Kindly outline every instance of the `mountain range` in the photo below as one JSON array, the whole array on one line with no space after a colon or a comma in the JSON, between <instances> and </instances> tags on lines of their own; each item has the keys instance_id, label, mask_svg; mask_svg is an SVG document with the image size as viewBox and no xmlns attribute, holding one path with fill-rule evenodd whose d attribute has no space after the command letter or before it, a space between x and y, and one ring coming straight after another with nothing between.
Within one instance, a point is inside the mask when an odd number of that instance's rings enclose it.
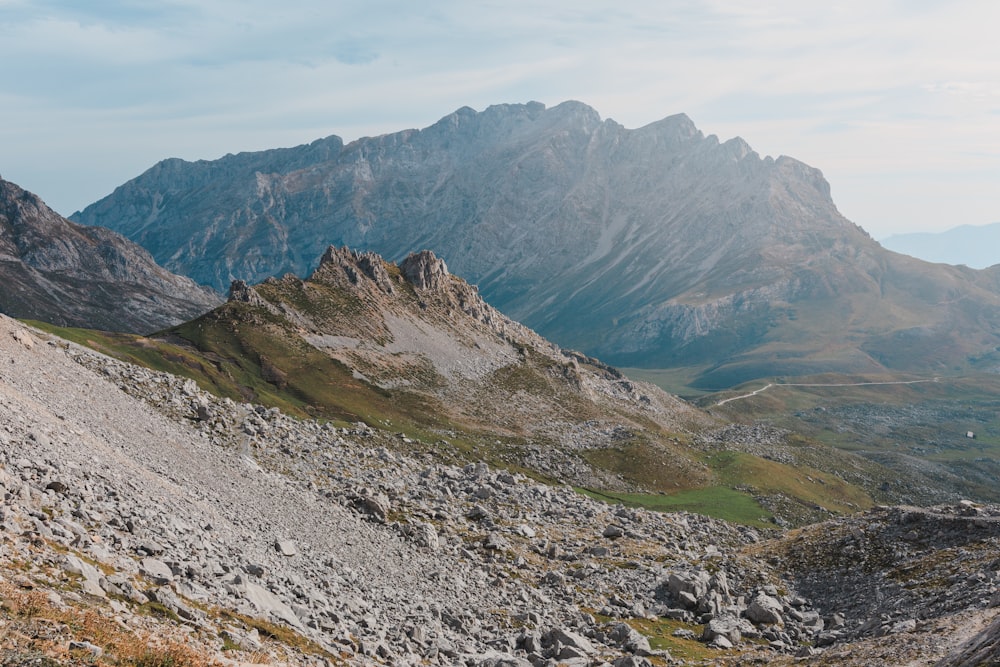
<instances>
[{"instance_id":1,"label":"mountain range","mask_svg":"<svg viewBox=\"0 0 1000 667\"><path fill-rule=\"evenodd\" d=\"M216 294L158 268L146 253L108 229L77 226L53 213L35 196L6 183L8 219L23 249L42 248L50 274L64 277L80 294L51 304L31 291L19 315L54 323L59 334L141 364L190 376L222 396L265 403L303 417L315 416L389 426L423 437L434 436L460 457L477 451L476 457L608 493L730 489L735 485L760 515L799 522L816 517L811 509L841 511L870 504L870 497L931 503L969 492L978 497L992 497L953 479L934 479L915 466L883 466L815 443L807 450L789 444L790 432L726 435L726 448L741 447L738 461L706 459L727 424L649 384L638 383L593 357L559 348L487 304L474 286L451 274L444 262L429 251L413 253L396 265L374 254L329 246L307 281L289 274L254 286L238 280L231 285L229 302L216 308ZM823 492L775 480L790 479L794 468L826 481ZM28 251L23 259L7 265L31 276L38 259ZM156 288L155 308L144 308L143 295ZM112 332L156 330L160 333L131 337ZM112 333L63 328L68 324ZM104 265L93 258L118 259ZM772 480L761 485L758 473ZM175 324L193 313L201 316Z\"/></svg>"},{"instance_id":2,"label":"mountain range","mask_svg":"<svg viewBox=\"0 0 1000 667\"><path fill-rule=\"evenodd\" d=\"M982 269L1000 264L1000 222L986 225L964 225L941 232L918 232L893 235L879 241L885 248L931 262L968 266L972 268Z\"/></svg>"},{"instance_id":3,"label":"mountain range","mask_svg":"<svg viewBox=\"0 0 1000 667\"><path fill-rule=\"evenodd\" d=\"M0 311L11 316L38 319L62 325L146 333L185 321L219 304L221 298L211 290L161 268L144 249L111 230L72 223L54 212L37 196L8 181L0 180L0 280L4 285L0 298Z\"/></svg>"},{"instance_id":4,"label":"mountain range","mask_svg":"<svg viewBox=\"0 0 1000 667\"><path fill-rule=\"evenodd\" d=\"M432 248L455 272L477 285L487 302L554 341L621 366L685 367L687 385L717 389L762 376L899 371L939 372L996 367L1000 334L1000 268L985 272L930 264L890 252L837 212L821 172L789 157L762 158L743 141L704 136L684 114L630 131L579 102L567 102L549 109L538 103L493 106L480 113L464 107L428 127L345 143L335 135L304 146L228 156L212 161L165 160L71 218L84 224L108 226L146 247L166 268L222 289L234 278L254 282L288 272L305 277L329 244L344 244L397 260L418 249Z\"/></svg>"},{"instance_id":5,"label":"mountain range","mask_svg":"<svg viewBox=\"0 0 1000 667\"><path fill-rule=\"evenodd\" d=\"M180 243L162 259L229 290L229 300L158 267L150 255L108 228L77 225L54 214L35 196L0 180L1 310L56 323L28 325L0 315L0 351L7 360L0 387L0 662L13 665L420 664L527 667L550 664L649 667L668 664L992 665L1000 652L1000 508L958 498L968 490L995 498L996 389L973 375L868 381L769 382L712 397L704 411L590 356L555 345L489 304L491 298L590 348L649 364L698 363L697 382L728 382L770 371L995 371L998 272L934 265L886 251L837 213L820 173L789 158L761 159L739 140L719 144L679 116L630 132L576 102L549 109L536 104L458 111L431 128L344 144L333 138L311 145L192 164L169 160L91 208L146 220L137 235ZM308 245L339 226L398 249L395 263L367 249ZM432 250L405 252L414 246L444 247L481 284L469 284ZM814 438L832 433L852 453L827 447ZM776 405L811 430L786 429ZM909 411L920 429L898 430L899 415ZM946 438L932 429L945 420L950 430L978 423ZM943 503L935 507L887 507L876 502ZM205 219L197 207L230 212ZM877 405L890 390L899 405Z\"/></svg>"}]
</instances>

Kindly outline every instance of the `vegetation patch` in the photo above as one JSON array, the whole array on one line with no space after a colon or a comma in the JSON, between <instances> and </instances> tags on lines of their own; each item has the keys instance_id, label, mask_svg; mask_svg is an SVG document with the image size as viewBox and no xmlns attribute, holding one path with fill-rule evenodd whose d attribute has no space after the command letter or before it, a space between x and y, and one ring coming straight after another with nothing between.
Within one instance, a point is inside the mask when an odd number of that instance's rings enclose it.
<instances>
[{"instance_id":1,"label":"vegetation patch","mask_svg":"<svg viewBox=\"0 0 1000 667\"><path fill-rule=\"evenodd\" d=\"M674 660L696 661L700 662L735 654L735 651L724 651L710 648L696 639L689 639L673 634L679 630L688 630L698 637L702 635L704 626L662 618L655 620L631 618L624 621L649 640L651 650L667 650ZM617 622L617 619L594 613L595 618L602 623Z\"/></svg>"},{"instance_id":2,"label":"vegetation patch","mask_svg":"<svg viewBox=\"0 0 1000 667\"><path fill-rule=\"evenodd\" d=\"M307 654L332 659L336 657L312 640L283 625L276 624L260 618L250 616L226 609L217 609L217 615L241 623L244 627L257 630L260 637L277 642L285 646Z\"/></svg>"},{"instance_id":3,"label":"vegetation patch","mask_svg":"<svg viewBox=\"0 0 1000 667\"><path fill-rule=\"evenodd\" d=\"M872 501L862 490L833 475L803 466L795 467L742 452L727 451L710 454L707 461L722 482L733 487L745 486L762 495L780 494L804 504L838 513L849 513L872 506Z\"/></svg>"},{"instance_id":4,"label":"vegetation patch","mask_svg":"<svg viewBox=\"0 0 1000 667\"><path fill-rule=\"evenodd\" d=\"M772 514L758 503L752 496L726 487L716 486L667 494L624 493L586 489L579 489L582 493L596 499L611 503L619 503L631 507L640 507L652 510L666 512L687 511L746 525L762 528L773 528Z\"/></svg>"},{"instance_id":5,"label":"vegetation patch","mask_svg":"<svg viewBox=\"0 0 1000 667\"><path fill-rule=\"evenodd\" d=\"M129 630L115 621L113 616L98 609L54 604L43 590L22 590L5 581L0 581L0 618L3 628L3 647L0 653L1 664L58 665L85 664L101 667L128 665L140 667L208 667L219 663L202 649L159 632ZM74 641L97 647L99 654L87 649L70 650L69 645Z\"/></svg>"}]
</instances>

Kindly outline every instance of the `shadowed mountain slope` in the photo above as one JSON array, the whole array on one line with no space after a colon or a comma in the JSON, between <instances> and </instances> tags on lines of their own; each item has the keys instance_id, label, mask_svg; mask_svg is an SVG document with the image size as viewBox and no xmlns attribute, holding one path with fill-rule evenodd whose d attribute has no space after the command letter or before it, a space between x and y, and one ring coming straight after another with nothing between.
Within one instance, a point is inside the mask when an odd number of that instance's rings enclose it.
<instances>
[{"instance_id":1,"label":"shadowed mountain slope","mask_svg":"<svg viewBox=\"0 0 1000 667\"><path fill-rule=\"evenodd\" d=\"M344 143L336 136L295 148L227 156L215 161L166 160L73 217L82 223L108 225L145 246L169 268L222 288L234 277L254 281L289 272L304 275L329 242L343 243L397 259L414 247L430 247L477 285L490 303L553 340L625 366L693 366L692 384L719 388L764 375L993 366L1000 328L999 270L988 273L931 265L888 252L837 211L821 172L789 157L761 158L739 137L725 142L703 135L684 114L630 131L579 102L567 102L549 109L538 103L493 106L480 113L464 107L429 127Z\"/></svg>"},{"instance_id":2,"label":"shadowed mountain slope","mask_svg":"<svg viewBox=\"0 0 1000 667\"><path fill-rule=\"evenodd\" d=\"M49 208L35 195L9 182L0 180L0 279L4 286L0 296L0 311L15 317L37 319L58 324L119 331L148 332L181 322L215 307L220 301L218 295L186 278L170 273L156 264L148 252L120 235L105 228L81 226L64 219Z\"/></svg>"}]
</instances>

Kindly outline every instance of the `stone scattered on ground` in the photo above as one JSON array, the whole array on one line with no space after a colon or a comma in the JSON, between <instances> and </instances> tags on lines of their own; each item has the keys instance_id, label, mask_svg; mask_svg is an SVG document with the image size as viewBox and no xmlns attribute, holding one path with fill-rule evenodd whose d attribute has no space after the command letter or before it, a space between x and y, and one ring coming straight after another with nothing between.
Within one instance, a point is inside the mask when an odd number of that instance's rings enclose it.
<instances>
[{"instance_id":1,"label":"stone scattered on ground","mask_svg":"<svg viewBox=\"0 0 1000 667\"><path fill-rule=\"evenodd\" d=\"M905 656L951 664L995 654L997 627L990 624L1000 603L1000 510L969 503L937 508L882 508L794 531L767 533L689 513L658 513L601 504L565 486L550 486L478 462L458 467L366 424L340 425L292 419L275 409L213 397L190 381L134 367L36 333L0 317L0 595L10 600L34 591L45 614L92 608L124 628L173 637L209 660L267 660L286 664L534 665L793 664L860 664L874 656L887 665ZM109 661L119 649L72 633L72 623L54 632L51 651ZM4 602L0 612L7 627L31 635L23 605Z\"/></svg>"}]
</instances>

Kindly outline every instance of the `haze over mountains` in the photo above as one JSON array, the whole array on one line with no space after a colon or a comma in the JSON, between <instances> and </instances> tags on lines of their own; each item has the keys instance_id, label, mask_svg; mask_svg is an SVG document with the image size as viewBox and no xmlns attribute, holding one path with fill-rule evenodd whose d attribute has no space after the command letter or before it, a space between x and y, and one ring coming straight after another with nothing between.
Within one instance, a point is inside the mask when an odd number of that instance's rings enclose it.
<instances>
[{"instance_id":1,"label":"haze over mountains","mask_svg":"<svg viewBox=\"0 0 1000 667\"><path fill-rule=\"evenodd\" d=\"M929 261L959 265L961 264L974 268L981 269L1000 264L1000 222L986 225L964 225L941 232L921 232L892 235L880 241L885 248Z\"/></svg>"},{"instance_id":2,"label":"haze over mountains","mask_svg":"<svg viewBox=\"0 0 1000 667\"><path fill-rule=\"evenodd\" d=\"M10 182L0 180L0 279L5 287L0 292L0 311L12 316L39 319L63 325L146 333L190 319L219 304L220 296L187 278L172 274L157 265L145 250L122 236L105 228L81 226L59 216L35 195Z\"/></svg>"},{"instance_id":3,"label":"haze over mountains","mask_svg":"<svg viewBox=\"0 0 1000 667\"><path fill-rule=\"evenodd\" d=\"M481 113L463 107L432 126L343 144L335 135L300 147L227 156L215 161L166 160L73 217L77 222L109 226L146 247L165 267L222 289L235 277L253 282L288 272L306 276L328 244L344 244L397 259L425 247L443 257L455 273L477 284L488 302L561 345L579 349L618 365L692 367L690 383L706 387L729 386L754 377L825 372L936 371L995 366L1000 327L1000 269L986 272L932 265L887 251L837 211L822 173L789 157L761 158L739 138L722 143L702 133L681 114L631 131L576 101L547 109L539 103L493 106Z\"/></svg>"}]
</instances>

